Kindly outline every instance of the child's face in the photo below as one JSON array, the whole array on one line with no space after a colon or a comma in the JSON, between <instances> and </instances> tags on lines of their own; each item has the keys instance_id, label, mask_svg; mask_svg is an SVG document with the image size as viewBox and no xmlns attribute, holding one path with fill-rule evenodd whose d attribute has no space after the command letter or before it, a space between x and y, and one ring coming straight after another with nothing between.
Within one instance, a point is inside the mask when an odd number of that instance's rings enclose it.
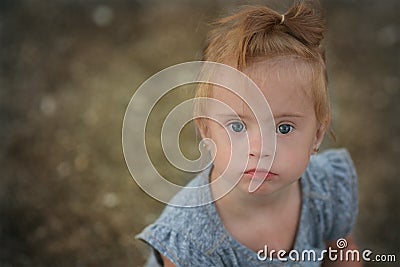
<instances>
[{"instance_id":1,"label":"child's face","mask_svg":"<svg viewBox=\"0 0 400 267\"><path fill-rule=\"evenodd\" d=\"M224 179L235 176L241 178L236 188L243 192L249 194L249 187L251 179L266 179L254 193L268 194L279 191L300 178L308 164L310 156L314 150L321 142L325 131L317 121L314 109L314 104L311 95L311 69L307 68L305 64L295 64L296 62L283 63L283 61L253 63L244 71L259 87L267 100L272 112L275 123L274 127L276 132L276 148L274 160L271 135L261 137L259 127L266 127L268 116L265 121L261 118L259 126L248 106L244 104L243 100L231 92L223 89L213 90L213 98L223 102L228 105L238 114L240 118L233 116L226 116L226 111L222 117L218 107L211 104L208 108L208 115L216 120L207 120L204 128L200 130L203 136L211 139L215 142L216 151L211 151L214 156L214 167L211 174L211 180L215 180L225 172ZM261 143L263 143L263 151L261 151ZM268 173L268 166L272 167Z\"/></svg>"}]
</instances>

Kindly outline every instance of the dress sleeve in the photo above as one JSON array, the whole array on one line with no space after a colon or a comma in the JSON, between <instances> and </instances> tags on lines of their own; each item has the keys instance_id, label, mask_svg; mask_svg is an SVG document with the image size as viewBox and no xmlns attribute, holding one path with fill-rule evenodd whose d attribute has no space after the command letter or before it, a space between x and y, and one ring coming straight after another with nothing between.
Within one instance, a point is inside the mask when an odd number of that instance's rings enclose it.
<instances>
[{"instance_id":1,"label":"dress sleeve","mask_svg":"<svg viewBox=\"0 0 400 267\"><path fill-rule=\"evenodd\" d=\"M167 258L178 267L183 266L209 266L207 257L200 251L201 244L196 244L195 240L183 232L177 232L167 226L156 224L154 224L147 227L143 232L135 237L145 242L162 255Z\"/></svg>"},{"instance_id":2,"label":"dress sleeve","mask_svg":"<svg viewBox=\"0 0 400 267\"><path fill-rule=\"evenodd\" d=\"M331 224L327 225L325 241L334 241L340 238L343 238L349 235L355 223L358 211L357 177L354 165L347 150L343 149L329 150L325 154L328 168L327 169L330 180L331 209Z\"/></svg>"}]
</instances>

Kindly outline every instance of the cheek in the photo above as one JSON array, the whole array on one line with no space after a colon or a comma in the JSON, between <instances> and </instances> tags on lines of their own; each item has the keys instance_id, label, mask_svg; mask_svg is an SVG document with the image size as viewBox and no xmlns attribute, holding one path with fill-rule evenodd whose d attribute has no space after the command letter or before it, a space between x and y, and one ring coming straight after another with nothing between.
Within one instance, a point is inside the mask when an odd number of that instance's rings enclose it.
<instances>
[{"instance_id":1,"label":"cheek","mask_svg":"<svg viewBox=\"0 0 400 267\"><path fill-rule=\"evenodd\" d=\"M209 135L210 139L212 139L215 144L215 146L211 151L212 155L216 155L216 160L224 156L229 157L230 153L229 152L231 148L231 143L228 135L225 129L221 126L215 123L213 123L209 128Z\"/></svg>"},{"instance_id":2,"label":"cheek","mask_svg":"<svg viewBox=\"0 0 400 267\"><path fill-rule=\"evenodd\" d=\"M284 176L290 179L296 179L300 177L304 172L308 164L310 159L310 155L306 149L297 147L290 147L286 149L278 149L276 155L274 159L273 168L278 172Z\"/></svg>"},{"instance_id":3,"label":"cheek","mask_svg":"<svg viewBox=\"0 0 400 267\"><path fill-rule=\"evenodd\" d=\"M277 141L276 152L275 157L279 159L282 162L288 162L288 161L292 162L296 161L301 162L308 161L312 151L313 147L313 140L310 138L300 140L296 139L288 139L278 138Z\"/></svg>"},{"instance_id":4,"label":"cheek","mask_svg":"<svg viewBox=\"0 0 400 267\"><path fill-rule=\"evenodd\" d=\"M211 125L210 123L209 132L209 136L215 143L218 147L218 149L221 149L226 148L227 145L230 145L230 142L229 137L226 130L220 125L214 122Z\"/></svg>"},{"instance_id":5,"label":"cheek","mask_svg":"<svg viewBox=\"0 0 400 267\"><path fill-rule=\"evenodd\" d=\"M210 138L214 141L216 150L210 150L212 156L215 156L214 162L214 166L217 170L221 172L225 170L229 172L235 172L239 170L245 170L248 159L246 151L248 151L248 146L247 137L245 136L230 134L228 134L227 130L219 125L211 128L210 131Z\"/></svg>"}]
</instances>

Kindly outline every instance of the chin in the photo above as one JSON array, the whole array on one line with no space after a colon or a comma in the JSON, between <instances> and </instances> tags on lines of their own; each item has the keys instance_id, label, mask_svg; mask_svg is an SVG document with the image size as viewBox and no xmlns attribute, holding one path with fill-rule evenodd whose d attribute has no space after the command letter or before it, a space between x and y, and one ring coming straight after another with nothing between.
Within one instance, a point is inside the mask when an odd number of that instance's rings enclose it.
<instances>
[{"instance_id":1,"label":"chin","mask_svg":"<svg viewBox=\"0 0 400 267\"><path fill-rule=\"evenodd\" d=\"M240 190L241 192L246 194L249 195L268 195L276 191L276 190L271 187L272 185L270 181L264 181L255 191L251 192L250 193L249 188L250 182L242 183L239 184Z\"/></svg>"}]
</instances>

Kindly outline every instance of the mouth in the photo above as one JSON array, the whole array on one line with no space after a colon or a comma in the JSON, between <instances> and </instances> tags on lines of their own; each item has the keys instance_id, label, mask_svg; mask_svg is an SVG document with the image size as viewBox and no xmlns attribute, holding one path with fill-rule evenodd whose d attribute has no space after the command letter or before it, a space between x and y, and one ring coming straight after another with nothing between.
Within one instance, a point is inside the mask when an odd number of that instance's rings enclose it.
<instances>
[{"instance_id":1,"label":"mouth","mask_svg":"<svg viewBox=\"0 0 400 267\"><path fill-rule=\"evenodd\" d=\"M249 176L253 179L262 180L266 179L266 180L270 179L275 176L277 175L277 174L264 169L251 169L247 170L243 173L247 176Z\"/></svg>"}]
</instances>

